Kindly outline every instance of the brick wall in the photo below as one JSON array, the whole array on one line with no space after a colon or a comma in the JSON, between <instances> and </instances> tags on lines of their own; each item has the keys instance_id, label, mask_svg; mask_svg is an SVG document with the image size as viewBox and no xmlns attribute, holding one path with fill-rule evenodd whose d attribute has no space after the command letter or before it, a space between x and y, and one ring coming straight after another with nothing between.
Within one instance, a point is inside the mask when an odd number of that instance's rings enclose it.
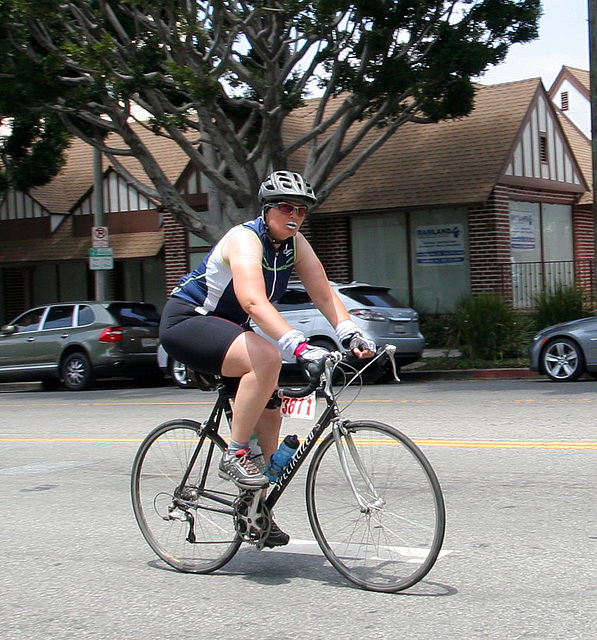
<instances>
[{"instance_id":1,"label":"brick wall","mask_svg":"<svg viewBox=\"0 0 597 640\"><path fill-rule=\"evenodd\" d=\"M483 205L469 209L469 247L471 294L476 295L490 291L502 291L507 297L511 296L511 283L505 280L501 264L510 264L510 239L508 190L498 185L488 201Z\"/></svg>"},{"instance_id":2,"label":"brick wall","mask_svg":"<svg viewBox=\"0 0 597 640\"><path fill-rule=\"evenodd\" d=\"M187 273L189 269L188 256L187 235L185 231L173 218L168 212L164 212L163 225L165 235L164 250L164 258L166 277L166 290L165 294L169 296L171 290L178 284L179 278Z\"/></svg>"},{"instance_id":3,"label":"brick wall","mask_svg":"<svg viewBox=\"0 0 597 640\"><path fill-rule=\"evenodd\" d=\"M352 267L350 233L350 221L348 217L322 217L310 219L307 225L303 225L301 230L312 245L316 253L322 262L329 279L339 282L350 282L352 278Z\"/></svg>"},{"instance_id":4,"label":"brick wall","mask_svg":"<svg viewBox=\"0 0 597 640\"><path fill-rule=\"evenodd\" d=\"M497 185L487 203L469 209L469 235L471 294L476 295L490 291L497 291L503 293L510 300L512 295L510 247L509 208L509 200L552 203L572 206L574 250L577 272L577 283L591 291L594 286L594 235L592 213L574 205L574 194L516 188Z\"/></svg>"},{"instance_id":5,"label":"brick wall","mask_svg":"<svg viewBox=\"0 0 597 640\"><path fill-rule=\"evenodd\" d=\"M595 251L594 218L592 209L578 207L573 213L574 221L574 229L573 227L574 241L575 279L577 284L591 294L592 299L594 299L595 291Z\"/></svg>"}]
</instances>

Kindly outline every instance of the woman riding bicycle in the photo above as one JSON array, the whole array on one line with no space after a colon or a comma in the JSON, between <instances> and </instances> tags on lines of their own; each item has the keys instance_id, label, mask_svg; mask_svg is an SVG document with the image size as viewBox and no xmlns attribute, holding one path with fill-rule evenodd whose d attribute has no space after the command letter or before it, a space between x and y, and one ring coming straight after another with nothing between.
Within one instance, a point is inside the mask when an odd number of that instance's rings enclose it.
<instances>
[{"instance_id":1,"label":"woman riding bicycle","mask_svg":"<svg viewBox=\"0 0 597 640\"><path fill-rule=\"evenodd\" d=\"M276 393L282 358L289 360L295 357L302 362L318 361L328 353L325 349L309 345L301 332L292 328L272 304L285 292L293 269L301 280L313 302L335 329L339 341L359 358L374 356L375 344L365 338L331 287L320 260L299 230L309 208L317 202L314 191L301 175L290 171L276 171L261 184L258 195L263 210L259 218L232 228L216 245L197 269L182 278L165 307L160 326L160 339L167 353L196 371L240 379L235 397L230 443L220 462L220 474L245 489L265 488L270 482L249 458L249 440L255 433L267 462L277 448L281 419ZM290 538L273 523L265 547L286 545ZM267 335L277 342L278 347L252 331L249 324L251 320Z\"/></svg>"}]
</instances>

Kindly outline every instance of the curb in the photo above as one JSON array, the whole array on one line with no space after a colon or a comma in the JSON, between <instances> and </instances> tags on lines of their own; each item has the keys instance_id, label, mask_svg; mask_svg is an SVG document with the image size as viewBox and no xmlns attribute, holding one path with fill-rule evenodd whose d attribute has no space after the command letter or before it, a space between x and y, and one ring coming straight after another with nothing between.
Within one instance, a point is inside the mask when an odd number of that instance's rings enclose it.
<instances>
[{"instance_id":1,"label":"curb","mask_svg":"<svg viewBox=\"0 0 597 640\"><path fill-rule=\"evenodd\" d=\"M537 378L541 377L538 373L524 368L513 368L478 370L480 369L446 370L423 370L419 368L402 369L398 375L405 380L460 380L489 379L516 379Z\"/></svg>"}]
</instances>

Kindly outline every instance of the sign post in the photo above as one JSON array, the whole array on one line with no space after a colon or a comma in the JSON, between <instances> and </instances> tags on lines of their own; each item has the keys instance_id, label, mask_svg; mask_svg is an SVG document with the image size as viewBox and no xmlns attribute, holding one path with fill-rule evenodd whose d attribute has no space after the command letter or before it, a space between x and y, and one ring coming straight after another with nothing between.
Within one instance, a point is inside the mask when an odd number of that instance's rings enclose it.
<instances>
[{"instance_id":1,"label":"sign post","mask_svg":"<svg viewBox=\"0 0 597 640\"><path fill-rule=\"evenodd\" d=\"M92 245L89 258L89 268L95 273L95 300L106 300L108 296L108 270L113 269L113 254L101 256L93 253L99 251L109 249L108 229L105 225L105 219L103 207L103 185L102 154L99 149L94 148L94 183L92 205L94 224L92 231Z\"/></svg>"}]
</instances>

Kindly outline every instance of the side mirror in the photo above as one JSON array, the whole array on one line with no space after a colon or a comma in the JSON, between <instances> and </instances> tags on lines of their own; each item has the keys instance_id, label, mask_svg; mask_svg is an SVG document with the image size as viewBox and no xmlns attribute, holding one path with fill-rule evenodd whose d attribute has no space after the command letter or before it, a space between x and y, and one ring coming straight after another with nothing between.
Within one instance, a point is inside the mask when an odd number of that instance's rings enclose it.
<instances>
[{"instance_id":1,"label":"side mirror","mask_svg":"<svg viewBox=\"0 0 597 640\"><path fill-rule=\"evenodd\" d=\"M0 330L4 335L10 335L16 333L18 330L17 326L13 325L4 325Z\"/></svg>"}]
</instances>

